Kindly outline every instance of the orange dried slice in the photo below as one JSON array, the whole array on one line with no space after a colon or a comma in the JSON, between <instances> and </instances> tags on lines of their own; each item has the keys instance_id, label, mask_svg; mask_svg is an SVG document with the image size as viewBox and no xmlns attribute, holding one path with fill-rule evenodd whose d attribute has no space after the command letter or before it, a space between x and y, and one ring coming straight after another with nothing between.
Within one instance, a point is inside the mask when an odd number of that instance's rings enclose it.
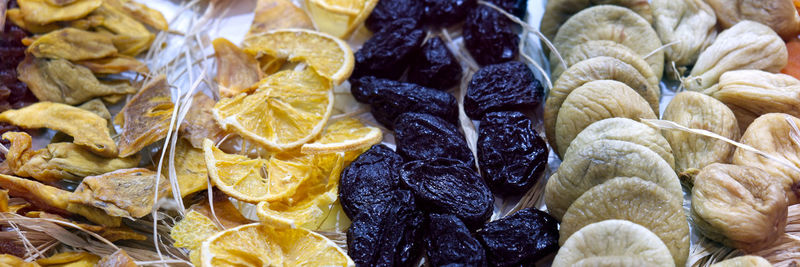
<instances>
[{"instance_id":1,"label":"orange dried slice","mask_svg":"<svg viewBox=\"0 0 800 267\"><path fill-rule=\"evenodd\" d=\"M301 146L301 152L307 154L317 154L326 153L345 152L355 150L362 148L369 147L380 142L382 138L382 134L381 130L375 127L366 126L357 119L348 118L336 121L328 125L323 131L320 137L311 143L307 143Z\"/></svg>"},{"instance_id":2,"label":"orange dried slice","mask_svg":"<svg viewBox=\"0 0 800 267\"><path fill-rule=\"evenodd\" d=\"M313 22L318 30L340 38L346 38L366 20L378 2L377 0L306 0L306 6Z\"/></svg>"}]
</instances>

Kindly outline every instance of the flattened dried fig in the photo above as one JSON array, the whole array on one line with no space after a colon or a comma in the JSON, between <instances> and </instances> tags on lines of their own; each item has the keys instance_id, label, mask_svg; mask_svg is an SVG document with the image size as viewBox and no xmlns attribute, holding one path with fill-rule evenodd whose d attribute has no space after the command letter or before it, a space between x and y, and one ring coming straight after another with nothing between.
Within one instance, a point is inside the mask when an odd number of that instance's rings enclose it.
<instances>
[{"instance_id":1,"label":"flattened dried fig","mask_svg":"<svg viewBox=\"0 0 800 267\"><path fill-rule=\"evenodd\" d=\"M796 107L800 106L800 80L786 74L775 74L758 70L738 70L725 72L720 78L719 86L705 91L704 92L726 104L733 112L737 119L740 130L744 132L753 120L764 114L771 113L785 113L800 117L800 110Z\"/></svg>"},{"instance_id":2,"label":"flattened dried fig","mask_svg":"<svg viewBox=\"0 0 800 267\"><path fill-rule=\"evenodd\" d=\"M719 21L723 28L728 28L743 20L750 20L758 22L770 27L781 36L789 37L800 32L800 16L796 10L793 0L773 0L769 1L753 0L707 0L708 4L713 8L717 15Z\"/></svg>"},{"instance_id":3,"label":"flattened dried fig","mask_svg":"<svg viewBox=\"0 0 800 267\"><path fill-rule=\"evenodd\" d=\"M749 252L754 252L769 247L783 234L787 223L787 204L782 185L774 182L768 173L758 168L753 167L722 164L711 164L702 169L696 177L692 191L691 205L693 222L697 230L709 238L723 244Z\"/></svg>"},{"instance_id":4,"label":"flattened dried fig","mask_svg":"<svg viewBox=\"0 0 800 267\"><path fill-rule=\"evenodd\" d=\"M593 123L576 136L565 153L565 156L574 153L573 150L578 150L585 146L589 145L597 140L616 140L629 142L644 146L660 155L674 170L675 168L675 161L672 149L667 140L663 137L659 131L646 125L627 118L609 118Z\"/></svg>"},{"instance_id":5,"label":"flattened dried fig","mask_svg":"<svg viewBox=\"0 0 800 267\"><path fill-rule=\"evenodd\" d=\"M704 94L686 91L676 95L666 108L662 119L672 121L678 124L691 128L707 130L733 140L738 140L740 136L739 127L731 110L721 102ZM676 170L687 183L691 184L692 178L699 170L712 163L728 163L735 147L721 140L681 131L671 130L663 130L663 134L672 147L676 162Z\"/></svg>"},{"instance_id":6,"label":"flattened dried fig","mask_svg":"<svg viewBox=\"0 0 800 267\"><path fill-rule=\"evenodd\" d=\"M769 267L774 266L763 257L750 255L741 256L718 262L714 264L710 265L710 267L739 267L743 266L754 267Z\"/></svg>"},{"instance_id":7,"label":"flattened dried fig","mask_svg":"<svg viewBox=\"0 0 800 267\"><path fill-rule=\"evenodd\" d=\"M615 58L630 65L636 69L641 75L647 79L651 87L658 88L662 75L661 73L654 73L652 68L644 58L626 46L616 42L607 40L589 40L574 47L566 51L562 51L562 55L567 66L571 66L588 59L596 57L605 56ZM565 70L562 64L555 60L551 60L552 78L557 81L560 76Z\"/></svg>"},{"instance_id":8,"label":"flattened dried fig","mask_svg":"<svg viewBox=\"0 0 800 267\"><path fill-rule=\"evenodd\" d=\"M628 8L632 10L649 22L653 22L653 16L650 5L647 0L602 0L598 1L582 0L556 0L552 1L547 1L541 23L541 31L547 38L551 40L555 37L559 27L573 15L584 9L594 5L615 5Z\"/></svg>"},{"instance_id":9,"label":"flattened dried fig","mask_svg":"<svg viewBox=\"0 0 800 267\"><path fill-rule=\"evenodd\" d=\"M553 261L552 267L583 266L655 266L674 267L675 265L669 250L658 236L643 226L629 221L612 219L593 223L585 226L571 236L558 251Z\"/></svg>"},{"instance_id":10,"label":"flattened dried fig","mask_svg":"<svg viewBox=\"0 0 800 267\"><path fill-rule=\"evenodd\" d=\"M692 65L697 59L700 53L713 42L717 35L716 24L716 16L713 9L704 0L653 0L651 4L653 10L654 20L653 26L660 37L663 43L679 42L665 49L666 53L667 62L674 62L678 66L685 66Z\"/></svg>"},{"instance_id":11,"label":"flattened dried fig","mask_svg":"<svg viewBox=\"0 0 800 267\"><path fill-rule=\"evenodd\" d=\"M572 91L567 97L558 112L555 127L556 145L555 150L563 157L573 139L584 129L596 121L616 117L623 117L637 120L641 118L650 119L656 118L654 112L643 98L631 88L621 82L609 80L597 80L585 84Z\"/></svg>"}]
</instances>

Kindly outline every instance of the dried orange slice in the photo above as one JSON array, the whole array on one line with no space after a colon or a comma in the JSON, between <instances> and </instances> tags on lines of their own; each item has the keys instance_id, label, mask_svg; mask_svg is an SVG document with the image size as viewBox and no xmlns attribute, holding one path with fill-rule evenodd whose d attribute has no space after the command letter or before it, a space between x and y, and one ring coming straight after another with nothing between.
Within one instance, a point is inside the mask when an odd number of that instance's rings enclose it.
<instances>
[{"instance_id":1,"label":"dried orange slice","mask_svg":"<svg viewBox=\"0 0 800 267\"><path fill-rule=\"evenodd\" d=\"M301 152L307 154L317 154L326 153L345 152L367 147L379 143L382 138L382 134L381 130L375 127L366 126L356 119L349 118L336 121L328 125L323 131L319 138L312 142L301 145Z\"/></svg>"},{"instance_id":2,"label":"dried orange slice","mask_svg":"<svg viewBox=\"0 0 800 267\"><path fill-rule=\"evenodd\" d=\"M342 38L346 38L363 23L372 11L378 2L377 0L306 0L306 7L317 29L323 32Z\"/></svg>"},{"instance_id":3,"label":"dried orange slice","mask_svg":"<svg viewBox=\"0 0 800 267\"><path fill-rule=\"evenodd\" d=\"M174 225L170 232L170 236L175 240L174 246L180 248L186 248L190 250L190 260L196 265L200 264L199 249L204 241L209 237L221 231L222 229L214 223L211 219L196 211L189 211L184 218Z\"/></svg>"},{"instance_id":4,"label":"dried orange slice","mask_svg":"<svg viewBox=\"0 0 800 267\"><path fill-rule=\"evenodd\" d=\"M310 66L320 75L339 85L351 75L354 65L354 59L353 52L345 41L325 33L303 29L280 29L267 32L263 34L250 37L244 41L245 51L260 59L263 55L279 58L284 58L292 62L304 62Z\"/></svg>"},{"instance_id":5,"label":"dried orange slice","mask_svg":"<svg viewBox=\"0 0 800 267\"><path fill-rule=\"evenodd\" d=\"M289 228L275 228L259 223L255 223L232 228L215 234L202 243L201 250L202 267L221 266L242 266L246 265L255 266L355 266L354 262L349 258L345 252L332 241L321 235L302 228L293 229Z\"/></svg>"},{"instance_id":6,"label":"dried orange slice","mask_svg":"<svg viewBox=\"0 0 800 267\"><path fill-rule=\"evenodd\" d=\"M236 133L269 149L281 151L296 148L316 137L322 130L331 114L334 100L332 86L326 79L309 69L301 71L286 70L276 73L262 80L253 94L240 94L235 97L221 99L211 111L215 119L225 130L231 129Z\"/></svg>"}]
</instances>

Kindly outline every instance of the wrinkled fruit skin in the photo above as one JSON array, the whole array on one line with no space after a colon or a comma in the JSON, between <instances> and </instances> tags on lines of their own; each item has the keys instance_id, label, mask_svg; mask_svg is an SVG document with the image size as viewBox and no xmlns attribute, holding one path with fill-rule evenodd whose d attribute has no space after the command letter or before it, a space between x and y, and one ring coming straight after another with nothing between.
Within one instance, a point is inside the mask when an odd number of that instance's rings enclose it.
<instances>
[{"instance_id":1,"label":"wrinkled fruit skin","mask_svg":"<svg viewBox=\"0 0 800 267\"><path fill-rule=\"evenodd\" d=\"M520 112L492 112L486 114L480 124L478 143L478 154L479 164L483 177L493 192L503 195L521 194L529 190L543 173L546 167L549 152L545 142L533 128L533 122Z\"/></svg>"},{"instance_id":2,"label":"wrinkled fruit skin","mask_svg":"<svg viewBox=\"0 0 800 267\"><path fill-rule=\"evenodd\" d=\"M462 166L469 168L474 168L474 157L466 142L465 137L461 133L456 126L440 118L431 115L418 113L405 113L399 117L395 123L395 138L398 154L408 161L430 159L436 157L452 159L460 162Z\"/></svg>"},{"instance_id":3,"label":"wrinkled fruit skin","mask_svg":"<svg viewBox=\"0 0 800 267\"><path fill-rule=\"evenodd\" d=\"M408 23L410 23L417 26L421 20L425 9L423 0L380 0L377 4L368 17L365 22L366 28L373 32L378 32L387 27L394 22L401 19L409 19Z\"/></svg>"},{"instance_id":4,"label":"wrinkled fruit skin","mask_svg":"<svg viewBox=\"0 0 800 267\"><path fill-rule=\"evenodd\" d=\"M517 266L524 263L533 263L558 250L559 231L557 220L546 213L534 208L520 210L512 215L499 220L487 223L484 228L477 232L477 237L484 246L491 266Z\"/></svg>"},{"instance_id":5,"label":"wrinkled fruit skin","mask_svg":"<svg viewBox=\"0 0 800 267\"><path fill-rule=\"evenodd\" d=\"M515 61L505 63L485 66L478 70L473 76L469 84L467 93L464 99L464 105L466 114L471 118L477 120L481 119L485 112L506 110L531 109L542 102L543 94L543 88L540 82L534 76L532 72L524 63Z\"/></svg>"},{"instance_id":6,"label":"wrinkled fruit skin","mask_svg":"<svg viewBox=\"0 0 800 267\"><path fill-rule=\"evenodd\" d=\"M358 266L411 266L419 257L422 244L421 240L423 232L424 214L416 208L413 194L406 190L398 190L390 193L391 201L377 204L369 207L363 212L356 216L347 232L348 254Z\"/></svg>"},{"instance_id":7,"label":"wrinkled fruit skin","mask_svg":"<svg viewBox=\"0 0 800 267\"><path fill-rule=\"evenodd\" d=\"M470 11L463 27L463 34L465 46L475 60L482 65L486 65L500 63L515 59L518 55L519 36L515 32L512 23L507 17L488 6L480 5Z\"/></svg>"},{"instance_id":8,"label":"wrinkled fruit skin","mask_svg":"<svg viewBox=\"0 0 800 267\"><path fill-rule=\"evenodd\" d=\"M396 80L400 77L408 65L408 61L411 55L416 52L424 40L425 34L423 30L416 27L416 23L411 19L400 19L390 24L380 31L375 33L354 55L355 59L355 64L351 79L369 75L384 78Z\"/></svg>"},{"instance_id":9,"label":"wrinkled fruit skin","mask_svg":"<svg viewBox=\"0 0 800 267\"><path fill-rule=\"evenodd\" d=\"M425 239L426 245L427 259L432 266L473 266L480 267L487 266L486 253L479 241L472 236L469 230L459 218L451 214L434 214L429 215Z\"/></svg>"},{"instance_id":10,"label":"wrinkled fruit skin","mask_svg":"<svg viewBox=\"0 0 800 267\"><path fill-rule=\"evenodd\" d=\"M469 228L473 229L478 227L488 220L492 212L494 199L488 187L474 170L461 165L459 161L442 158L435 158L426 160L411 161L403 165L401 171L401 183L406 188L410 188L415 195L420 209L430 212L443 213L452 213L459 217Z\"/></svg>"},{"instance_id":11,"label":"wrinkled fruit skin","mask_svg":"<svg viewBox=\"0 0 800 267\"><path fill-rule=\"evenodd\" d=\"M527 0L487 0L490 2L512 14L520 18L520 19L524 19L527 11Z\"/></svg>"},{"instance_id":12,"label":"wrinkled fruit skin","mask_svg":"<svg viewBox=\"0 0 800 267\"><path fill-rule=\"evenodd\" d=\"M469 10L476 6L478 0L424 0L424 20L427 25L438 27L446 27L451 26L464 20Z\"/></svg>"},{"instance_id":13,"label":"wrinkled fruit skin","mask_svg":"<svg viewBox=\"0 0 800 267\"><path fill-rule=\"evenodd\" d=\"M410 83L405 83L368 76L357 80L351 88L351 92L356 99L361 102L370 104L372 113L376 120L388 128L393 130L395 121L402 113L413 112L430 114L444 119L449 122L454 123L458 122L458 106L457 101L454 96L449 93L425 87Z\"/></svg>"},{"instance_id":14,"label":"wrinkled fruit skin","mask_svg":"<svg viewBox=\"0 0 800 267\"><path fill-rule=\"evenodd\" d=\"M338 189L339 199L343 209L349 218L354 218L358 215L372 206L379 205L383 205L391 200L392 193L398 189L399 175L399 171L403 162L401 157L391 149L385 145L379 144L372 147L362 154L345 169L343 170Z\"/></svg>"},{"instance_id":15,"label":"wrinkled fruit skin","mask_svg":"<svg viewBox=\"0 0 800 267\"><path fill-rule=\"evenodd\" d=\"M422 47L420 51L411 61L411 66L408 73L408 81L424 86L442 90L446 90L458 84L462 77L462 70L461 66L454 56L439 37L434 37L426 42Z\"/></svg>"}]
</instances>

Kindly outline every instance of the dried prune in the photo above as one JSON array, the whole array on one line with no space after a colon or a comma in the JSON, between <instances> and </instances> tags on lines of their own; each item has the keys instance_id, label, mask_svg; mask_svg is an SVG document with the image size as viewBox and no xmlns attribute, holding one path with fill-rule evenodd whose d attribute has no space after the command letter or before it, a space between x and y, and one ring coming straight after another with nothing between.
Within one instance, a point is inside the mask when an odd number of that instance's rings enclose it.
<instances>
[{"instance_id":1,"label":"dried prune","mask_svg":"<svg viewBox=\"0 0 800 267\"><path fill-rule=\"evenodd\" d=\"M477 237L484 246L491 266L517 266L523 263L531 263L539 260L553 252L558 250L559 231L557 220L545 212L532 208L518 211L512 215L496 221L490 222L477 232Z\"/></svg>"},{"instance_id":2,"label":"dried prune","mask_svg":"<svg viewBox=\"0 0 800 267\"><path fill-rule=\"evenodd\" d=\"M408 162L401 167L401 184L414 192L420 209L430 212L445 213L451 213L457 216L471 229L477 228L490 217L493 207L494 198L486 184L474 170L466 167L458 161L445 158L434 158Z\"/></svg>"},{"instance_id":3,"label":"dried prune","mask_svg":"<svg viewBox=\"0 0 800 267\"><path fill-rule=\"evenodd\" d=\"M458 122L458 105L454 96L446 92L441 91L409 83L405 83L368 76L357 80L351 88L351 92L357 100L371 105L371 111L376 120L388 128L393 130L395 120L402 114L408 112L413 112L429 114L440 117L452 123Z\"/></svg>"},{"instance_id":4,"label":"dried prune","mask_svg":"<svg viewBox=\"0 0 800 267\"><path fill-rule=\"evenodd\" d=\"M363 45L354 55L355 59L355 65L350 79L369 75L383 78L394 79L398 79L403 73L408 65L408 61L411 55L416 52L424 40L425 34L423 30L416 27L416 23L411 19L406 18L395 21L376 33L368 40Z\"/></svg>"},{"instance_id":5,"label":"dried prune","mask_svg":"<svg viewBox=\"0 0 800 267\"><path fill-rule=\"evenodd\" d=\"M548 149L546 144L533 127L533 122L523 114L519 112L492 112L486 114L480 124L478 143L478 157L483 177L494 193L506 195L524 193L534 185L537 180L543 173L547 165Z\"/></svg>"},{"instance_id":6,"label":"dried prune","mask_svg":"<svg viewBox=\"0 0 800 267\"><path fill-rule=\"evenodd\" d=\"M467 16L466 21L463 27L463 35L465 46L475 60L482 65L486 65L500 63L515 59L518 55L519 36L515 32L512 22L502 14L488 6L479 5L470 11Z\"/></svg>"},{"instance_id":7,"label":"dried prune","mask_svg":"<svg viewBox=\"0 0 800 267\"><path fill-rule=\"evenodd\" d=\"M487 266L486 253L479 241L472 236L469 230L459 218L451 214L434 214L429 215L425 240L426 244L427 259L431 266L477 266L475 267Z\"/></svg>"},{"instance_id":8,"label":"dried prune","mask_svg":"<svg viewBox=\"0 0 800 267\"><path fill-rule=\"evenodd\" d=\"M424 0L424 18L425 24L440 27L447 27L458 23L464 21L465 18L470 9L474 7L478 2L475 0Z\"/></svg>"},{"instance_id":9,"label":"dried prune","mask_svg":"<svg viewBox=\"0 0 800 267\"><path fill-rule=\"evenodd\" d=\"M474 157L471 151L468 147L464 135L460 133L456 126L440 118L428 114L414 113L406 113L398 117L395 123L395 139L397 146L397 152L407 160L419 160L428 159L436 157L453 159L461 162L462 165L468 168L475 168Z\"/></svg>"},{"instance_id":10,"label":"dried prune","mask_svg":"<svg viewBox=\"0 0 800 267\"><path fill-rule=\"evenodd\" d=\"M373 32L378 32L394 22L401 19L411 19L408 21L416 26L421 21L424 10L424 5L423 0L380 0L376 5L365 22L366 28Z\"/></svg>"},{"instance_id":11,"label":"dried prune","mask_svg":"<svg viewBox=\"0 0 800 267\"><path fill-rule=\"evenodd\" d=\"M360 213L365 210L370 206L388 202L391 196L391 192L397 190L398 186L399 169L403 162L401 157L387 146L380 144L372 147L362 154L345 169L342 173L338 190L339 198L343 209L349 218L354 218Z\"/></svg>"},{"instance_id":12,"label":"dried prune","mask_svg":"<svg viewBox=\"0 0 800 267\"><path fill-rule=\"evenodd\" d=\"M462 76L462 70L461 66L454 56L439 37L434 37L426 42L421 49L411 61L408 76L409 81L420 85L437 89L446 90L458 84Z\"/></svg>"},{"instance_id":13,"label":"dried prune","mask_svg":"<svg viewBox=\"0 0 800 267\"><path fill-rule=\"evenodd\" d=\"M464 99L464 106L466 114L471 118L476 120L480 119L486 112L506 110L529 109L542 102L543 94L543 88L540 82L534 76L532 72L524 63L516 61L490 65L481 68L474 74L469 84L467 93Z\"/></svg>"}]
</instances>

